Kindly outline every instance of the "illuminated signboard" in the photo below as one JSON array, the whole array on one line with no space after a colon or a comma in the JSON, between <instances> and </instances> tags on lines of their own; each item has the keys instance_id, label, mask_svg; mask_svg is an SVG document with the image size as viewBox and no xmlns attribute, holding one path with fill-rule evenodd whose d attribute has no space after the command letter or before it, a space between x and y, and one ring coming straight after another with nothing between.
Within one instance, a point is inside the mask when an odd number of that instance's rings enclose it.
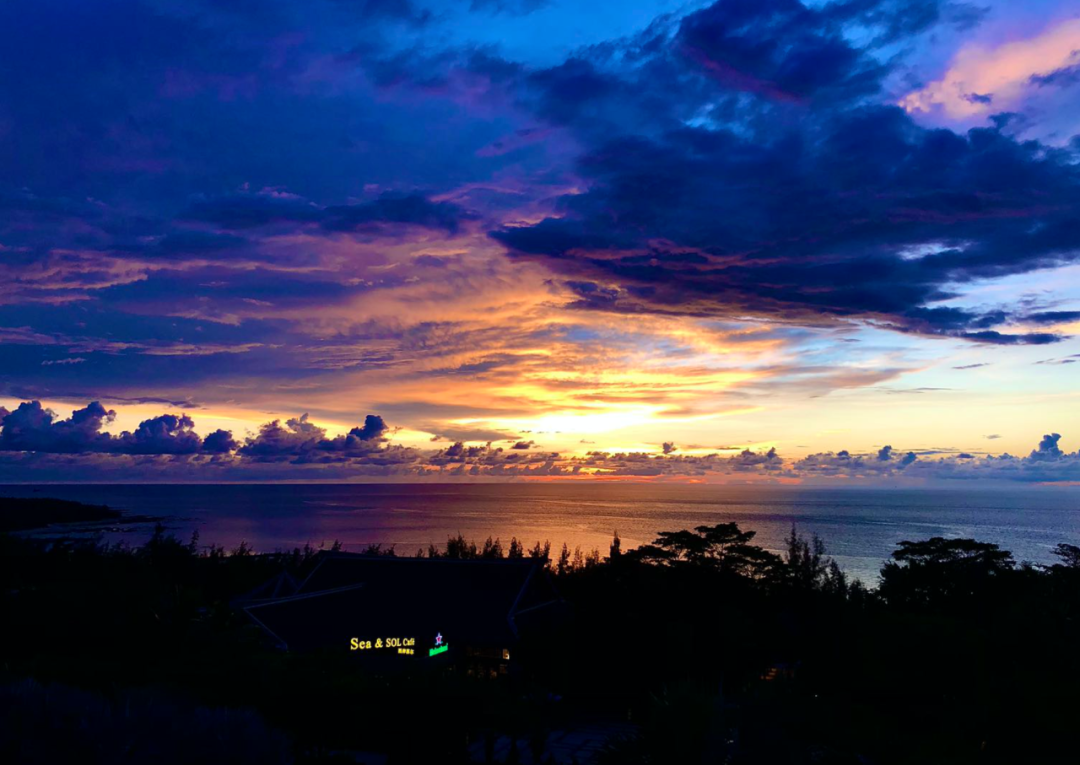
<instances>
[{"instance_id":1,"label":"illuminated signboard","mask_svg":"<svg viewBox=\"0 0 1080 765\"><path fill-rule=\"evenodd\" d=\"M361 651L392 650L401 655L415 655L416 638L412 637L392 637L369 639L354 637L349 640L349 651ZM435 645L429 649L428 656L432 657L448 652L449 646L440 632L435 636Z\"/></svg>"},{"instance_id":2,"label":"illuminated signboard","mask_svg":"<svg viewBox=\"0 0 1080 765\"><path fill-rule=\"evenodd\" d=\"M429 649L429 658L447 652L449 647L440 632L435 637L435 646Z\"/></svg>"},{"instance_id":3,"label":"illuminated signboard","mask_svg":"<svg viewBox=\"0 0 1080 765\"><path fill-rule=\"evenodd\" d=\"M396 649L397 653L410 655L414 653L414 648L416 640L412 637L397 637L377 638L373 641L354 637L350 639L350 651L360 651L390 649Z\"/></svg>"}]
</instances>

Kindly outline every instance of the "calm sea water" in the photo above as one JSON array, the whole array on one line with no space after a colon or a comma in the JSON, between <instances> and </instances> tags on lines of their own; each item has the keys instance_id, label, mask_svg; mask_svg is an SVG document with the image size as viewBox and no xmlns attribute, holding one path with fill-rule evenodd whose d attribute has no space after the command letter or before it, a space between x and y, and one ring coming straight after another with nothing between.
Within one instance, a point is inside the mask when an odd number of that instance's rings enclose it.
<instances>
[{"instance_id":1,"label":"calm sea water","mask_svg":"<svg viewBox=\"0 0 1080 765\"><path fill-rule=\"evenodd\" d=\"M369 543L392 545L407 554L459 532L481 543L489 534L506 544L513 535L529 544L543 540L607 552L613 532L618 531L626 548L651 541L656 532L733 521L757 532L756 543L778 552L793 524L804 534L817 533L846 572L874 585L881 565L899 541L940 537L971 537L999 544L1023 561L1053 563L1052 548L1061 541L1080 545L1080 488L1030 488L981 490L968 487L952 489L879 489L575 483L523 484L387 485L102 485L2 486L0 494L8 496L49 496L111 506L132 513L164 517L166 525L184 538L197 528L202 543L234 546L244 540L258 551L342 542L347 550L361 549ZM108 535L136 542L148 533L147 524L134 525Z\"/></svg>"}]
</instances>

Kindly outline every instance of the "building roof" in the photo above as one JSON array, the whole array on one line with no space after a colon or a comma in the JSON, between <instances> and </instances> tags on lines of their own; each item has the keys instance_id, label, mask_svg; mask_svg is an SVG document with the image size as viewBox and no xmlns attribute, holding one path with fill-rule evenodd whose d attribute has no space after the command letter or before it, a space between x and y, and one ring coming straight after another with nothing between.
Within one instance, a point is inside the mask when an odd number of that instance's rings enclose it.
<instances>
[{"instance_id":1,"label":"building roof","mask_svg":"<svg viewBox=\"0 0 1080 765\"><path fill-rule=\"evenodd\" d=\"M351 638L369 639L413 636L423 648L438 633L449 642L473 645L506 646L516 639L522 618L535 621L539 613L559 599L542 565L532 560L462 560L379 557L340 553L324 553L312 573L301 583L295 595L253 601L244 606L248 614L291 651L347 647Z\"/></svg>"}]
</instances>

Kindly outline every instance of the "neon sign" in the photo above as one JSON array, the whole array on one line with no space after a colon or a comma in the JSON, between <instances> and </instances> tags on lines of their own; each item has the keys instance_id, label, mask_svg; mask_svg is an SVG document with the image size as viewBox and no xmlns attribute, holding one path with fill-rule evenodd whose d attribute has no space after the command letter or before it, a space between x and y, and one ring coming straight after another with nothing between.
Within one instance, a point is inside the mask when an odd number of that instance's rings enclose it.
<instances>
[{"instance_id":1,"label":"neon sign","mask_svg":"<svg viewBox=\"0 0 1080 765\"><path fill-rule=\"evenodd\" d=\"M390 648L395 648L399 654L413 654L416 640L412 637L396 637L378 638L373 641L354 637L350 639L350 651L365 650L376 650Z\"/></svg>"},{"instance_id":2,"label":"neon sign","mask_svg":"<svg viewBox=\"0 0 1080 765\"><path fill-rule=\"evenodd\" d=\"M391 637L368 639L354 637L349 640L349 651L370 651L390 649L400 655L416 655L416 637ZM429 648L427 656L432 657L448 652L449 646L440 632L434 638L434 646Z\"/></svg>"},{"instance_id":3,"label":"neon sign","mask_svg":"<svg viewBox=\"0 0 1080 765\"><path fill-rule=\"evenodd\" d=\"M435 638L435 646L429 649L429 657L431 657L447 652L449 647L447 643L444 642L444 639L440 631Z\"/></svg>"}]
</instances>

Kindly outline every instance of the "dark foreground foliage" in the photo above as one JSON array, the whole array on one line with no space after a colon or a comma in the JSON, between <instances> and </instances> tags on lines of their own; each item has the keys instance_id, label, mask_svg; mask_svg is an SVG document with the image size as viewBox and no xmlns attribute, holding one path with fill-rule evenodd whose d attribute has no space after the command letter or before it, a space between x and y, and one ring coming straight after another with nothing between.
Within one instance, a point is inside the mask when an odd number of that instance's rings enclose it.
<instances>
[{"instance_id":1,"label":"dark foreground foliage","mask_svg":"<svg viewBox=\"0 0 1080 765\"><path fill-rule=\"evenodd\" d=\"M938 539L903 543L884 566L878 590L848 580L817 539L792 534L782 555L756 547L750 531L724 524L662 534L652 545L623 552L617 536L608 555L488 540L479 546L459 537L419 554L455 558L533 557L547 564L574 617L561 633L523 642L511 677L493 683L456 671L379 675L343 654L296 655L277 652L231 602L283 572L301 579L315 562L316 549L255 555L246 545L230 551L183 543L160 531L141 548L36 541L0 535L0 587L2 611L0 699L7 710L0 728L0 760L7 762L87 761L92 762L357 762L378 751L393 763L464 762L500 734L523 742L508 756L521 762L550 761L547 734L597 720L632 722L631 733L610 741L600 759L608 763L1005 763L1073 761L1080 708L1080 548L1061 544L1055 567L1018 565L1009 553L976 540ZM374 546L369 554L395 554Z\"/></svg>"}]
</instances>

